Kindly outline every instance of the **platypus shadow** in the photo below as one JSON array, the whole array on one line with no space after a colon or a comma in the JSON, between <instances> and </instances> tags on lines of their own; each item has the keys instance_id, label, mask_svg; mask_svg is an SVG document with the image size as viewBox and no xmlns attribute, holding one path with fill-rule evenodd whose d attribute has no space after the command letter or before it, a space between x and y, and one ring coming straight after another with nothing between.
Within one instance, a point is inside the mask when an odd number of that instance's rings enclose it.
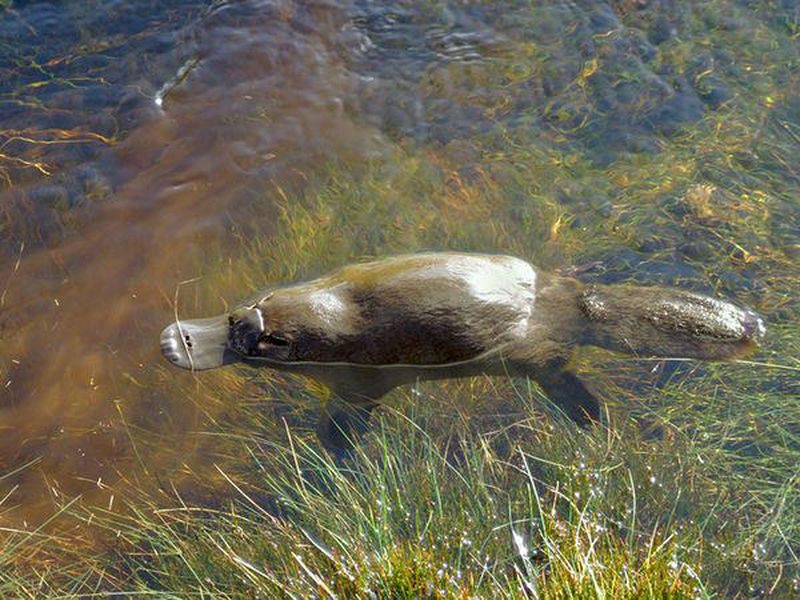
<instances>
[{"instance_id":1,"label":"platypus shadow","mask_svg":"<svg viewBox=\"0 0 800 600\"><path fill-rule=\"evenodd\" d=\"M238 362L308 375L331 387L334 396L322 408L316 432L324 446L332 450L348 449L368 426L369 416L382 397L396 386L418 381L480 375L523 376L535 380L545 393L570 418L584 428L600 418L600 403L569 366L576 347L591 345L638 356L731 360L753 351L765 333L764 321L755 313L725 301L672 288L625 285L586 285L571 276L543 272L521 259L508 256L454 253L430 253L402 256L344 267L320 279L262 292L258 301L212 318L174 321L161 334L161 351L170 362L185 369L204 370Z\"/></svg>"}]
</instances>

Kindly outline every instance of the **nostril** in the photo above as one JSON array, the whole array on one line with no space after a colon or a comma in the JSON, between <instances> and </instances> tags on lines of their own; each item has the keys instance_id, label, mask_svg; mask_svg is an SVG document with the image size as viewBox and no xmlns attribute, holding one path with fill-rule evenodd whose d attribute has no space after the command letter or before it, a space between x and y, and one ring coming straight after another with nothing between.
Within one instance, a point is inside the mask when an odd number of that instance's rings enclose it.
<instances>
[{"instance_id":1,"label":"nostril","mask_svg":"<svg viewBox=\"0 0 800 600\"><path fill-rule=\"evenodd\" d=\"M169 324L161 333L161 344L162 354L168 359L171 364L190 370L202 370L222 366L225 362L229 330L227 315L205 319L200 319Z\"/></svg>"}]
</instances>

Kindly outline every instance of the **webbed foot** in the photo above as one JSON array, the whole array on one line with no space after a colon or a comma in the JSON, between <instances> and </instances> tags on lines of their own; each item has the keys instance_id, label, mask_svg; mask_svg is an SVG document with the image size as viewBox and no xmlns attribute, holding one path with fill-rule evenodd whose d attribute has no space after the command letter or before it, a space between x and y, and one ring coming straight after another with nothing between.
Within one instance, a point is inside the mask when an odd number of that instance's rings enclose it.
<instances>
[{"instance_id":1,"label":"webbed foot","mask_svg":"<svg viewBox=\"0 0 800 600\"><path fill-rule=\"evenodd\" d=\"M591 424L600 423L600 405L598 400L594 395L574 373L562 371L537 378L537 382L549 398L562 409L564 413L578 425L583 428L588 428Z\"/></svg>"},{"instance_id":2,"label":"webbed foot","mask_svg":"<svg viewBox=\"0 0 800 600\"><path fill-rule=\"evenodd\" d=\"M355 443L360 436L369 429L369 417L377 404L372 402L352 403L334 396L322 407L316 430L317 435L323 446L334 454L337 458L345 456L355 448Z\"/></svg>"},{"instance_id":3,"label":"webbed foot","mask_svg":"<svg viewBox=\"0 0 800 600\"><path fill-rule=\"evenodd\" d=\"M571 277L576 278L587 273L602 273L606 271L606 265L601 261L594 261L581 265L564 266L557 269L558 274L564 277Z\"/></svg>"}]
</instances>

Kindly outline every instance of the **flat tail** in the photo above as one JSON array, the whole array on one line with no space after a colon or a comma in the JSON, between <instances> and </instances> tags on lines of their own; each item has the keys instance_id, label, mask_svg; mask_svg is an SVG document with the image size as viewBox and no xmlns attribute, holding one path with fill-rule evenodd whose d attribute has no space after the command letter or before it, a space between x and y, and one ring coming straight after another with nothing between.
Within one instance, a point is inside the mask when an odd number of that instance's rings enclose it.
<instances>
[{"instance_id":1,"label":"flat tail","mask_svg":"<svg viewBox=\"0 0 800 600\"><path fill-rule=\"evenodd\" d=\"M738 358L754 351L766 334L764 319L751 310L739 307L727 301L685 291L670 288L623 285L594 285L585 289L579 296L579 307L586 319L587 327L584 342L613 350L643 356L694 358L710 360L728 360Z\"/></svg>"}]
</instances>

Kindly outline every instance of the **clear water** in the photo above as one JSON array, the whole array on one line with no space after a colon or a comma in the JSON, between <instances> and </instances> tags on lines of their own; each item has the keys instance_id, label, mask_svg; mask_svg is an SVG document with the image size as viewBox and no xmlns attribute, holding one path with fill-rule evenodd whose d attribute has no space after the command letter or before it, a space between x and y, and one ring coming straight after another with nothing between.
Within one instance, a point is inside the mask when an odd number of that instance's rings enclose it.
<instances>
[{"instance_id":1,"label":"clear water","mask_svg":"<svg viewBox=\"0 0 800 600\"><path fill-rule=\"evenodd\" d=\"M302 195L312 179L338 165L390 163L398 150L425 158L441 152L457 159L464 178L480 171L487 156L500 165L513 137L578 156L574 184L553 190L576 231L618 217L621 201L607 166L649 160L687 130L714 118L747 89L756 105L774 109L766 128L788 123L785 142L797 157L800 116L796 48L778 44L770 76L753 77L733 48L664 52L660 49L726 26L733 37L782 36L797 18L797 3L784 2L770 11L701 16L692 10L672 10L670 2L603 2L599 0L541 2L378 2L335 0L251 0L239 2L96 0L89 2L0 2L0 287L0 475L0 497L11 492L0 521L33 522L52 511L56 497L80 494L106 504L124 473L141 459L156 471L160 460L177 461L173 452L136 455L128 425L133 421L169 431L174 449L189 454L205 415L183 398L168 397L148 382L171 376L158 351L158 332L172 317L176 286L203 273L204 260L238 251L242 238L274 235L279 217L272 200L284 191ZM779 322L796 316L796 302L773 300L798 289L788 280L770 283L758 262L720 271L701 244L717 244L717 236L681 228L679 218L642 224L638 243L588 253L607 262L606 281L624 278L684 284L770 306ZM780 158L792 153L778 148L774 162L752 155L751 190L773 181L769 239L736 239L741 247L771 246L798 258L800 205L791 198L800 183L797 167ZM198 298L189 291L181 308L190 312L221 308L234 298ZM665 193L656 213L676 215L688 209L678 193ZM525 198L508 214L524 221ZM743 192L738 180L730 193Z\"/></svg>"}]
</instances>

